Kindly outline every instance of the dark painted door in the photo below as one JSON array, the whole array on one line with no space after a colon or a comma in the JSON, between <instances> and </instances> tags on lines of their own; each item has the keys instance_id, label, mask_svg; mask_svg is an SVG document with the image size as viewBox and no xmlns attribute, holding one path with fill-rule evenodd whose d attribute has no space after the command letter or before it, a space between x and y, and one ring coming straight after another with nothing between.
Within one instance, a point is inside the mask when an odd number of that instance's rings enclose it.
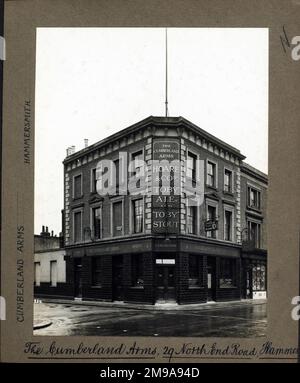
<instances>
[{"instance_id":1,"label":"dark painted door","mask_svg":"<svg viewBox=\"0 0 300 383\"><path fill-rule=\"evenodd\" d=\"M82 262L81 258L79 258L74 260L74 274L75 272L74 279L74 286L75 290L74 294L76 298L82 298Z\"/></svg>"},{"instance_id":2,"label":"dark painted door","mask_svg":"<svg viewBox=\"0 0 300 383\"><path fill-rule=\"evenodd\" d=\"M112 273L112 279L113 287L112 285L113 296L113 300L118 301L122 301L123 299L123 260L122 256L114 256L112 260L113 264L111 265L113 266Z\"/></svg>"},{"instance_id":3,"label":"dark painted door","mask_svg":"<svg viewBox=\"0 0 300 383\"><path fill-rule=\"evenodd\" d=\"M215 300L216 292L216 282L215 269L215 265L216 263L214 258L209 258L208 256L207 261L207 295L208 293L207 300L209 301L213 301Z\"/></svg>"},{"instance_id":4,"label":"dark painted door","mask_svg":"<svg viewBox=\"0 0 300 383\"><path fill-rule=\"evenodd\" d=\"M175 301L175 267L173 266L167 266L163 265L165 266L157 266L156 273L157 279L156 283L157 289L157 300L160 301Z\"/></svg>"}]
</instances>

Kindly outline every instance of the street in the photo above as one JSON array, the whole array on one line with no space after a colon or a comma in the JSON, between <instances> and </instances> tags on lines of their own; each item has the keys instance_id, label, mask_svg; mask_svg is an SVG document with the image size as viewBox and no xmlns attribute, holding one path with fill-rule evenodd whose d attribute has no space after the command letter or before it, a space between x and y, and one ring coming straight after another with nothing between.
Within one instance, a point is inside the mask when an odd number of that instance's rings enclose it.
<instances>
[{"instance_id":1,"label":"street","mask_svg":"<svg viewBox=\"0 0 300 383\"><path fill-rule=\"evenodd\" d=\"M52 324L47 327L34 330L34 335L67 336L83 335L88 336L135 336L184 337L188 336L195 337L260 337L266 334L267 321L266 312L266 302L243 301L239 302L195 305L164 309L146 308L129 308L120 306L90 305L85 302L80 304L72 302L68 303L59 303L51 302L34 304L34 320L35 324L47 323Z\"/></svg>"}]
</instances>

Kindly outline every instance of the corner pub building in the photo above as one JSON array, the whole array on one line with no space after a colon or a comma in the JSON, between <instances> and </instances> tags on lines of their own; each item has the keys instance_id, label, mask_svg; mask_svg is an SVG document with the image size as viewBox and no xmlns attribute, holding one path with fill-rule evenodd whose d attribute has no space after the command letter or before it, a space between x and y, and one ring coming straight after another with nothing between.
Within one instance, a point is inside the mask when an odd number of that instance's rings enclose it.
<instances>
[{"instance_id":1,"label":"corner pub building","mask_svg":"<svg viewBox=\"0 0 300 383\"><path fill-rule=\"evenodd\" d=\"M148 304L171 302L182 304L245 299L266 298L267 273L266 228L267 219L266 213L268 177L244 162L245 157L235 148L218 139L182 117L155 117L151 116L103 140L76 152L70 150L64 161L64 224L66 273L65 296L89 300L134 302ZM197 158L204 164L203 203L199 206L189 206L187 193L181 192L176 202L158 204L155 199L141 190L140 194L121 194L100 196L97 192L96 166L99 161L105 159L114 161L116 166L116 178L129 169L120 165L119 152L125 153L126 161L143 159L148 168L162 145L178 149L172 151L180 161L189 160L187 169L182 165L178 174L182 183L186 176L195 182ZM172 227L172 218L177 230L165 229ZM145 182L152 183L150 175Z\"/></svg>"}]
</instances>

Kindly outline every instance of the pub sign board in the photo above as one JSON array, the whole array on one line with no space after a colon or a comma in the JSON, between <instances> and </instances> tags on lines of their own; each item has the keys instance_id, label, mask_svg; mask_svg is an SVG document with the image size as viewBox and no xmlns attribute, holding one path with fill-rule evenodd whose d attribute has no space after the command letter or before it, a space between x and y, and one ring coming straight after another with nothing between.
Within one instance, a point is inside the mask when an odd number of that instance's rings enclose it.
<instances>
[{"instance_id":1,"label":"pub sign board","mask_svg":"<svg viewBox=\"0 0 300 383\"><path fill-rule=\"evenodd\" d=\"M180 199L181 189L180 176L181 172L180 159L180 143L179 139L159 138L153 139L153 153L152 176L152 232L160 234L175 234L179 233L180 227Z\"/></svg>"}]
</instances>

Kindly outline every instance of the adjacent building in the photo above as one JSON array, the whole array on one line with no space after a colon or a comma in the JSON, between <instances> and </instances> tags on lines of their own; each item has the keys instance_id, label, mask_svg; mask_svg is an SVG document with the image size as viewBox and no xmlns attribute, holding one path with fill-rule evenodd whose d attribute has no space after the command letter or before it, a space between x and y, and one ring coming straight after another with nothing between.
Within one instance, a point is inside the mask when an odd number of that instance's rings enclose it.
<instances>
[{"instance_id":1,"label":"adjacent building","mask_svg":"<svg viewBox=\"0 0 300 383\"><path fill-rule=\"evenodd\" d=\"M64 161L64 244L65 280L58 294L90 300L119 301L152 304L172 301L181 304L231 300L246 298L265 298L267 286L267 197L268 179L266 175L247 164L244 155L237 149L208 133L182 117L155 117L151 116L103 140L76 152L71 149ZM114 193L107 195L97 193L98 163L104 160L114 161ZM144 181L134 182L135 193L128 192L129 178L144 172L148 174ZM179 165L172 168L154 167L155 160L179 161ZM170 194L166 198L162 190L162 180L165 176L171 182ZM201 203L195 206L192 202L195 189L201 196ZM150 195L149 191L155 182L158 182L158 195ZM180 193L173 193L177 186ZM131 168L128 163L135 163Z\"/></svg>"},{"instance_id":2,"label":"adjacent building","mask_svg":"<svg viewBox=\"0 0 300 383\"><path fill-rule=\"evenodd\" d=\"M34 295L40 297L61 297L65 295L67 290L66 279L66 274L65 251L63 247L63 237L54 235L53 230L50 234L47 227L43 225L41 234L34 236ZM72 292L71 291L67 295L68 298Z\"/></svg>"}]
</instances>

